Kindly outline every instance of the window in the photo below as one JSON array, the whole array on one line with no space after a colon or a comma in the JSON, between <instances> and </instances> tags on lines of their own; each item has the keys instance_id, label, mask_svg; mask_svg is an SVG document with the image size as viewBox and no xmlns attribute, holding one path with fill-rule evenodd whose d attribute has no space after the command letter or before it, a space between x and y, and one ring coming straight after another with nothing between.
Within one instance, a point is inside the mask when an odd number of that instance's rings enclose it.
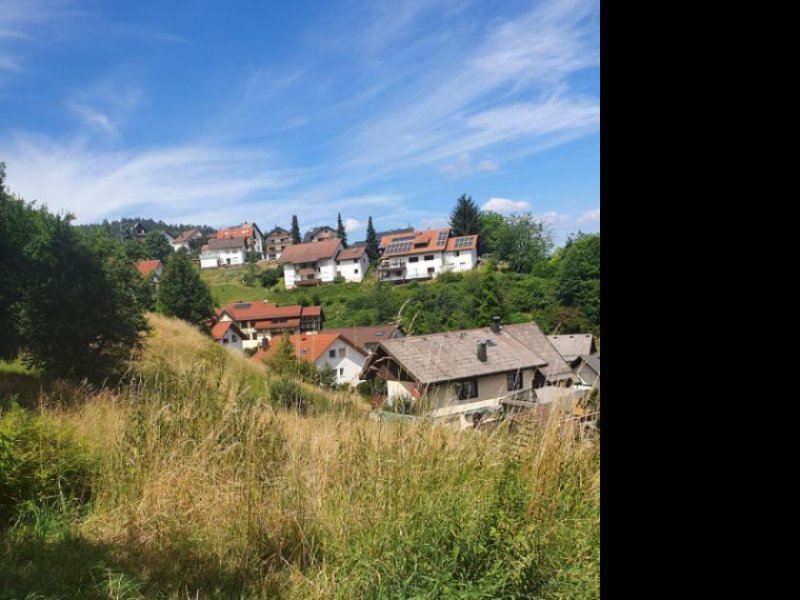
<instances>
[{"instance_id":1,"label":"window","mask_svg":"<svg viewBox=\"0 0 800 600\"><path fill-rule=\"evenodd\" d=\"M339 348L338 353L339 358L342 358L346 356L346 348Z\"/></svg>"},{"instance_id":2,"label":"window","mask_svg":"<svg viewBox=\"0 0 800 600\"><path fill-rule=\"evenodd\" d=\"M477 378L473 378L471 379L463 380L455 383L456 393L458 400L465 400L478 397L478 393Z\"/></svg>"},{"instance_id":3,"label":"window","mask_svg":"<svg viewBox=\"0 0 800 600\"><path fill-rule=\"evenodd\" d=\"M458 251L455 251L455 255L456 257L460 256L460 251L456 250Z\"/></svg>"},{"instance_id":4,"label":"window","mask_svg":"<svg viewBox=\"0 0 800 600\"><path fill-rule=\"evenodd\" d=\"M358 268L354 269L354 274L358 274L359 272Z\"/></svg>"},{"instance_id":5,"label":"window","mask_svg":"<svg viewBox=\"0 0 800 600\"><path fill-rule=\"evenodd\" d=\"M435 268L433 267L429 267L427 270L428 274L432 274L431 275L435 273Z\"/></svg>"},{"instance_id":6,"label":"window","mask_svg":"<svg viewBox=\"0 0 800 600\"><path fill-rule=\"evenodd\" d=\"M408 260L408 262L417 262L419 261L419 257L410 257Z\"/></svg>"},{"instance_id":7,"label":"window","mask_svg":"<svg viewBox=\"0 0 800 600\"><path fill-rule=\"evenodd\" d=\"M507 373L507 390L510 391L518 390L522 389L522 374L519 370L514 372Z\"/></svg>"},{"instance_id":8,"label":"window","mask_svg":"<svg viewBox=\"0 0 800 600\"><path fill-rule=\"evenodd\" d=\"M228 344L229 342L230 341L226 338L223 338L222 341L223 344Z\"/></svg>"},{"instance_id":9,"label":"window","mask_svg":"<svg viewBox=\"0 0 800 600\"><path fill-rule=\"evenodd\" d=\"M342 376L344 375L344 369L343 367L339 369L339 375Z\"/></svg>"},{"instance_id":10,"label":"window","mask_svg":"<svg viewBox=\"0 0 800 600\"><path fill-rule=\"evenodd\" d=\"M434 255L425 255L424 258L425 261L429 261L434 260Z\"/></svg>"},{"instance_id":11,"label":"window","mask_svg":"<svg viewBox=\"0 0 800 600\"><path fill-rule=\"evenodd\" d=\"M336 350L334 349L328 351L329 358L336 358Z\"/></svg>"},{"instance_id":12,"label":"window","mask_svg":"<svg viewBox=\"0 0 800 600\"><path fill-rule=\"evenodd\" d=\"M238 339L236 335L234 334L231 335L231 340L234 342L238 341Z\"/></svg>"}]
</instances>

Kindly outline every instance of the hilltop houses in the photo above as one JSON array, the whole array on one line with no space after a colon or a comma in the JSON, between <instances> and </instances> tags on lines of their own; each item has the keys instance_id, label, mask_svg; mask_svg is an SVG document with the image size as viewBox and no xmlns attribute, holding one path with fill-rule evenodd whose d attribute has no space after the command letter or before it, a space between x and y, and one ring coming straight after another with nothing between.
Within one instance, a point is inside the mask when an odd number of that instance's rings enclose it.
<instances>
[{"instance_id":1,"label":"hilltop houses","mask_svg":"<svg viewBox=\"0 0 800 600\"><path fill-rule=\"evenodd\" d=\"M340 333L331 333L323 332L316 335L300 334L289 336L289 340L295 350L296 358L310 362L320 369L329 367L334 370L336 384L345 384L356 385L367 354L352 341ZM277 342L268 342L265 347L260 348L251 360L256 361L262 361L275 353L277 348Z\"/></svg>"},{"instance_id":2,"label":"hilltop houses","mask_svg":"<svg viewBox=\"0 0 800 600\"><path fill-rule=\"evenodd\" d=\"M444 272L460 272L469 270L477 266L477 249L478 235L451 237L449 228L439 229L383 236L380 245L383 249L378 269L380 280L398 282L423 279L432 279Z\"/></svg>"},{"instance_id":3,"label":"hilltop houses","mask_svg":"<svg viewBox=\"0 0 800 600\"><path fill-rule=\"evenodd\" d=\"M448 422L461 428L469 427L477 420L501 418L506 406L525 407L554 401L557 395L579 381L570 368L535 323L501 326L495 320L490 327L459 331L397 338L380 341L365 363L360 376L364 379L382 378L387 383L387 401L390 405L397 401L419 401L424 403L430 417Z\"/></svg>"},{"instance_id":4,"label":"hilltop houses","mask_svg":"<svg viewBox=\"0 0 800 600\"><path fill-rule=\"evenodd\" d=\"M206 245L202 246L200 257L200 268L215 268L221 266L227 266L244 265L246 261L246 255L248 247L246 238L238 237L233 238L221 239L210 239Z\"/></svg>"},{"instance_id":5,"label":"hilltop houses","mask_svg":"<svg viewBox=\"0 0 800 600\"><path fill-rule=\"evenodd\" d=\"M372 353L376 348L379 342L385 340L403 337L403 333L396 324L383 324L385 325L365 326L357 326L334 328L326 328L325 333L340 333L353 342L367 354Z\"/></svg>"},{"instance_id":6,"label":"hilltop houses","mask_svg":"<svg viewBox=\"0 0 800 600\"><path fill-rule=\"evenodd\" d=\"M220 240L237 239L244 239L247 250L255 252L259 258L264 258L264 253L263 234L255 223L245 222L238 226L221 229L216 233L216 239Z\"/></svg>"},{"instance_id":7,"label":"hilltop houses","mask_svg":"<svg viewBox=\"0 0 800 600\"><path fill-rule=\"evenodd\" d=\"M303 306L299 305L281 306L264 301L255 302L240 302L231 304L222 309L219 314L218 322L233 322L243 334L243 349L255 348L276 336L280 336L284 333L295 334L307 334L314 335L323 328L324 316L321 306Z\"/></svg>"},{"instance_id":8,"label":"hilltop houses","mask_svg":"<svg viewBox=\"0 0 800 600\"><path fill-rule=\"evenodd\" d=\"M369 267L369 261L365 247L354 247L340 250L335 259L336 267L336 275L344 277L347 282L360 282Z\"/></svg>"},{"instance_id":9,"label":"hilltop houses","mask_svg":"<svg viewBox=\"0 0 800 600\"><path fill-rule=\"evenodd\" d=\"M279 259L283 251L288 247L294 243L290 231L276 225L275 228L264 235L266 246L265 254L267 259L271 260L275 260Z\"/></svg>"},{"instance_id":10,"label":"hilltop houses","mask_svg":"<svg viewBox=\"0 0 800 600\"><path fill-rule=\"evenodd\" d=\"M217 344L229 349L243 351L243 341L246 335L231 321L219 321L211 329L211 334Z\"/></svg>"}]
</instances>

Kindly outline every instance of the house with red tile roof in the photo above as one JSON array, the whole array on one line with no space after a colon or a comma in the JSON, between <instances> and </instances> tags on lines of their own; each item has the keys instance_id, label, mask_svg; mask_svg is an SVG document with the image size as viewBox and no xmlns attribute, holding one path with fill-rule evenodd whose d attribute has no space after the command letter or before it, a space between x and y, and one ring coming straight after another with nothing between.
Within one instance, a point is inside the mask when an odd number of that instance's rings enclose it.
<instances>
[{"instance_id":1,"label":"house with red tile roof","mask_svg":"<svg viewBox=\"0 0 800 600\"><path fill-rule=\"evenodd\" d=\"M295 355L297 359L310 362L320 369L330 367L334 369L337 384L346 383L353 385L359 382L359 375L368 354L341 333L322 333L315 335L300 334L288 336L295 350ZM268 343L267 347L260 348L251 360L262 362L276 352L281 339L277 338Z\"/></svg>"},{"instance_id":2,"label":"house with red tile roof","mask_svg":"<svg viewBox=\"0 0 800 600\"><path fill-rule=\"evenodd\" d=\"M219 321L211 329L211 334L216 343L226 348L241 351L243 350L243 342L245 335L232 321Z\"/></svg>"},{"instance_id":3,"label":"house with red tile roof","mask_svg":"<svg viewBox=\"0 0 800 600\"><path fill-rule=\"evenodd\" d=\"M163 264L158 258L153 260L142 260L137 262L135 266L140 275L144 278L149 279L154 286L157 287L163 270Z\"/></svg>"},{"instance_id":4,"label":"house with red tile roof","mask_svg":"<svg viewBox=\"0 0 800 600\"><path fill-rule=\"evenodd\" d=\"M178 250L182 248L190 249L190 241L197 239L201 239L204 235L196 228L181 232L171 243L174 250Z\"/></svg>"},{"instance_id":5,"label":"house with red tile roof","mask_svg":"<svg viewBox=\"0 0 800 600\"><path fill-rule=\"evenodd\" d=\"M263 301L233 303L223 308L218 317L219 322L234 322L243 334L243 349L255 348L267 341L284 333L314 335L321 331L324 320L324 316L321 306L303 306L299 305L281 306Z\"/></svg>"},{"instance_id":6,"label":"house with red tile roof","mask_svg":"<svg viewBox=\"0 0 800 600\"><path fill-rule=\"evenodd\" d=\"M432 279L444 272L460 272L469 270L477 266L477 235L451 237L449 228L430 230L384 236L379 244L383 249L378 268L380 281L404 282L409 280Z\"/></svg>"},{"instance_id":7,"label":"house with red tile roof","mask_svg":"<svg viewBox=\"0 0 800 600\"><path fill-rule=\"evenodd\" d=\"M244 239L248 250L255 251L260 260L265 257L264 253L263 234L255 223L246 222L238 226L220 229L216 234L216 239L221 240L237 239L239 238Z\"/></svg>"}]
</instances>

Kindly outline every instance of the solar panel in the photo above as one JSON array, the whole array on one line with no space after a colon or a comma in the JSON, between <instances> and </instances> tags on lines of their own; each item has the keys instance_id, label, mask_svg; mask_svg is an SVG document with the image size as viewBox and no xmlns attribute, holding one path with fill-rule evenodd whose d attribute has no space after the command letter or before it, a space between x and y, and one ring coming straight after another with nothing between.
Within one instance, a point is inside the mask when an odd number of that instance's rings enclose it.
<instances>
[{"instance_id":1,"label":"solar panel","mask_svg":"<svg viewBox=\"0 0 800 600\"><path fill-rule=\"evenodd\" d=\"M400 242L398 243L393 243L387 246L386 253L399 253L406 252L410 250L413 242Z\"/></svg>"},{"instance_id":2,"label":"solar panel","mask_svg":"<svg viewBox=\"0 0 800 600\"><path fill-rule=\"evenodd\" d=\"M455 248L462 248L470 246L472 242L472 238L470 235L466 237L460 237L455 240Z\"/></svg>"},{"instance_id":3,"label":"solar panel","mask_svg":"<svg viewBox=\"0 0 800 600\"><path fill-rule=\"evenodd\" d=\"M412 235L407 235L398 237L394 237L391 242L400 242L415 239L416 235L414 234L410 234Z\"/></svg>"},{"instance_id":4,"label":"solar panel","mask_svg":"<svg viewBox=\"0 0 800 600\"><path fill-rule=\"evenodd\" d=\"M444 245L447 239L448 235L449 232L446 230L442 230L438 235L436 245L439 246Z\"/></svg>"},{"instance_id":5,"label":"solar panel","mask_svg":"<svg viewBox=\"0 0 800 600\"><path fill-rule=\"evenodd\" d=\"M232 306L236 309L246 309L251 307L251 303L237 303Z\"/></svg>"}]
</instances>

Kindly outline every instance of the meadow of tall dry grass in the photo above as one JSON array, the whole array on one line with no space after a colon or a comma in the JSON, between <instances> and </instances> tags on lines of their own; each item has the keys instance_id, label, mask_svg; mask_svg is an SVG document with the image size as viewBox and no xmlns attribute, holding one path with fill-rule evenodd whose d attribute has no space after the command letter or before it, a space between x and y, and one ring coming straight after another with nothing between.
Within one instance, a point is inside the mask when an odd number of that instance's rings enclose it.
<instances>
[{"instance_id":1,"label":"meadow of tall dry grass","mask_svg":"<svg viewBox=\"0 0 800 600\"><path fill-rule=\"evenodd\" d=\"M546 423L515 433L505 430L456 432L428 422L388 423L370 420L366 403L350 393L331 394L303 386L310 403L304 414L278 407L270 398L271 379L266 369L217 346L179 321L152 315L153 333L125 382L117 388L82 393L75 399L43 400L38 413L24 417L48 424L74 443L73 451L85 461L86 492L76 498L54 493L49 501L31 500L4 534L0 572L0 598L594 598L599 596L599 450L596 443L573 435L556 410Z\"/></svg>"}]
</instances>

